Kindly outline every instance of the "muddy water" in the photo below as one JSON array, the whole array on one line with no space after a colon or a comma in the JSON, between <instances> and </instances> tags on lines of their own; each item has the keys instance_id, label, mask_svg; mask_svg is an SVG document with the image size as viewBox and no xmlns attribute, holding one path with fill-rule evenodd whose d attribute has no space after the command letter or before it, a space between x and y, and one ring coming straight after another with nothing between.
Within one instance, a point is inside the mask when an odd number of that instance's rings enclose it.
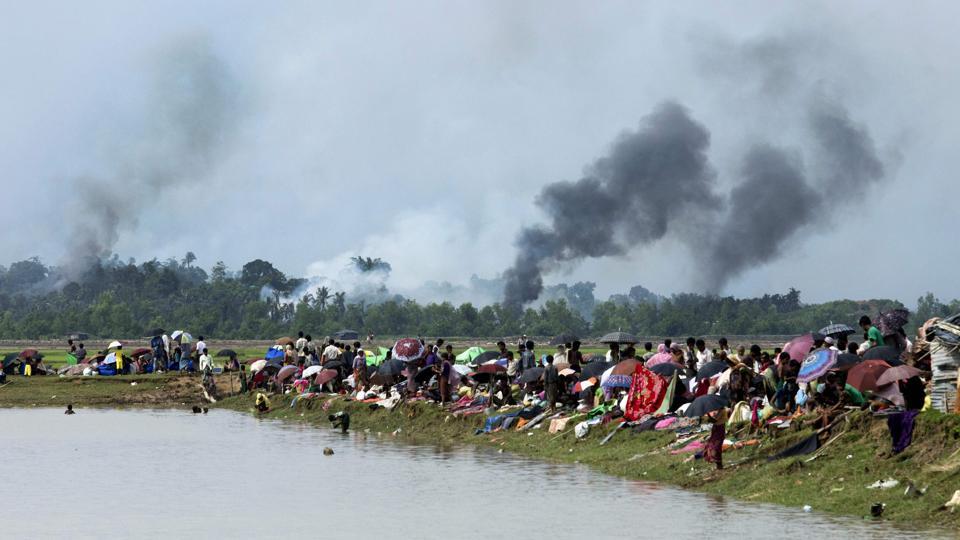
<instances>
[{"instance_id":1,"label":"muddy water","mask_svg":"<svg viewBox=\"0 0 960 540\"><path fill-rule=\"evenodd\" d=\"M82 410L70 417L55 409L0 410L0 445L6 461L0 480L0 497L5 509L0 520L1 538L409 538L739 538L936 538L941 532L894 528L888 524L830 517L795 509L735 502L650 484L607 477L578 466L545 464L479 449L404 445L358 434L344 436L326 430L256 419L247 415L223 411L198 416L180 411L136 411ZM333 457L321 454L325 445L335 449Z\"/></svg>"}]
</instances>

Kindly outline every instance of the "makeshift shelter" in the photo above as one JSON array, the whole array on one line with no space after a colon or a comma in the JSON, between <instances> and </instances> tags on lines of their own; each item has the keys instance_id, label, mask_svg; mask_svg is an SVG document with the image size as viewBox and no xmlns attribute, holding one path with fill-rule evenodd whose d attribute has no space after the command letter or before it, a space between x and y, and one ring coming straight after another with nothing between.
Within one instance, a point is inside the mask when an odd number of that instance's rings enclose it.
<instances>
[{"instance_id":1,"label":"makeshift shelter","mask_svg":"<svg viewBox=\"0 0 960 540\"><path fill-rule=\"evenodd\" d=\"M355 341L360 339L360 335L357 331L345 329L334 334L334 337L339 340L348 341Z\"/></svg>"},{"instance_id":2,"label":"makeshift shelter","mask_svg":"<svg viewBox=\"0 0 960 540\"><path fill-rule=\"evenodd\" d=\"M463 352L456 356L456 363L463 364L473 363L474 359L485 352L483 348L476 346L469 348Z\"/></svg>"},{"instance_id":3,"label":"makeshift shelter","mask_svg":"<svg viewBox=\"0 0 960 540\"><path fill-rule=\"evenodd\" d=\"M952 316L934 323L927 329L926 338L930 347L932 378L931 405L934 409L943 412L953 412L956 406L958 368L960 368L960 313Z\"/></svg>"}]
</instances>

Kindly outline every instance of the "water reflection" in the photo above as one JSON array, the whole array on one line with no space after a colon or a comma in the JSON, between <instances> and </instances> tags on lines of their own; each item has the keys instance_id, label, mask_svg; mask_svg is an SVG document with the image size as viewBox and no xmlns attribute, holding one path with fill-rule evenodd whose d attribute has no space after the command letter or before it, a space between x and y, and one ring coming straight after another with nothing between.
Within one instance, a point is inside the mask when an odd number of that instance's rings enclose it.
<instances>
[{"instance_id":1,"label":"water reflection","mask_svg":"<svg viewBox=\"0 0 960 540\"><path fill-rule=\"evenodd\" d=\"M488 527L476 527L478 507L485 515L508 526L510 537L601 538L835 538L839 536L918 538L946 537L942 532L898 529L887 524L829 517L796 509L740 502L597 474L582 466L538 462L484 448L399 443L391 435L359 432L343 436L324 425L285 424L220 410L201 416L179 411L128 411L84 410L68 418L60 410L35 409L0 411L0 444L11 460L0 483L0 500L36 501L49 520L27 512L7 512L1 534L10 538L59 537L83 538L128 536L166 538L300 537L355 538L372 529L384 538L489 538L497 535ZM335 448L335 456L322 456L324 446ZM546 519L559 513L570 519Z\"/></svg>"}]
</instances>

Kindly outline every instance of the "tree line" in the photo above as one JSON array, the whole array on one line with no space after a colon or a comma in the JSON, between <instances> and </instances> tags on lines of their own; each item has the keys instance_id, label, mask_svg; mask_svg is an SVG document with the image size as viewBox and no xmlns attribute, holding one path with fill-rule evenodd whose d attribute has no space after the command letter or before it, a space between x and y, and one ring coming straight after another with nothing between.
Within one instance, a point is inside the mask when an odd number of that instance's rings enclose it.
<instances>
[{"instance_id":1,"label":"tree line","mask_svg":"<svg viewBox=\"0 0 960 540\"><path fill-rule=\"evenodd\" d=\"M585 337L621 330L644 336L795 334L815 330L833 321L854 325L859 316L902 306L897 300L882 299L864 301L840 300L818 304L803 304L798 290L752 298L737 298L685 293L663 298L637 286L627 295L615 295L604 301L593 300L591 283L556 288L567 295L515 313L498 304L476 306L471 304L421 303L398 296L374 304L322 286L302 294L307 280L287 276L269 262L257 258L233 273L220 261L209 272L193 265L195 258L189 253L183 259L137 263L114 258L98 262L74 280L66 281L52 268L35 259L13 263L9 268L0 267L0 339L32 339L60 337L77 331L104 338L144 336L150 328L180 329L224 339L270 339L302 329L320 337L345 329L380 335L491 337L525 334L543 336L571 333ZM943 316L960 311L960 301L942 302L929 293L918 300L918 309L911 322L914 326L931 316ZM378 259L362 261L374 267Z\"/></svg>"}]
</instances>

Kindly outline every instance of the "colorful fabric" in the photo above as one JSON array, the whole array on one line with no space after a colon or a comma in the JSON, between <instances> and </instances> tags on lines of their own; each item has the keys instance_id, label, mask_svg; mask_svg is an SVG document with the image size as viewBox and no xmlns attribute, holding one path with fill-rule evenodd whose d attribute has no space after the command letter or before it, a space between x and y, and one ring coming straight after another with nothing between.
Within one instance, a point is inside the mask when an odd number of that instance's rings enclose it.
<instances>
[{"instance_id":1,"label":"colorful fabric","mask_svg":"<svg viewBox=\"0 0 960 540\"><path fill-rule=\"evenodd\" d=\"M660 406L667 391L667 381L638 363L632 377L624 416L627 421L634 421L645 415L656 411Z\"/></svg>"},{"instance_id":2,"label":"colorful fabric","mask_svg":"<svg viewBox=\"0 0 960 540\"><path fill-rule=\"evenodd\" d=\"M704 449L704 459L708 462L717 464L719 468L722 467L722 452L725 436L725 426L723 422L717 422L713 427Z\"/></svg>"}]
</instances>

